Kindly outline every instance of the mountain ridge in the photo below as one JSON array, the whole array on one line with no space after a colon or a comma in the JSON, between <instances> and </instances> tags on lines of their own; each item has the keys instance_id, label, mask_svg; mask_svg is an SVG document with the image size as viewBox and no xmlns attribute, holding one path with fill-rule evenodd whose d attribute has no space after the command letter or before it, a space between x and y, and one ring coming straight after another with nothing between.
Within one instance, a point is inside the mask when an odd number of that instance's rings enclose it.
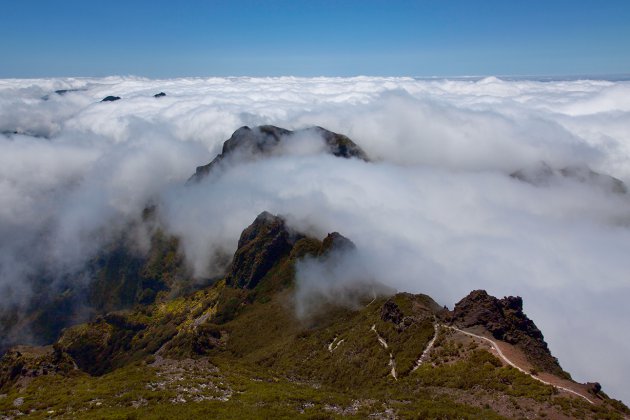
<instances>
[{"instance_id":1,"label":"mountain ridge","mask_svg":"<svg viewBox=\"0 0 630 420\"><path fill-rule=\"evenodd\" d=\"M606 395L598 384L577 384L560 366L534 322L523 312L523 299L510 296L499 299L476 289L456 303L452 311L423 294L398 293L371 280L363 279L344 288L344 300L313 293L306 298L318 303L297 317L297 265L306 259L315 264L335 264L358 250L354 242L335 231L320 239L289 227L284 217L263 211L243 231L223 277L196 284L187 268L178 239L159 226L159 208L147 206L140 223L151 233L148 254L134 254L124 237L89 262L92 279L87 292L94 311L88 322L69 326L72 317L51 328L51 346L10 348L0 359L0 414L8 419L19 416L46 417L142 416L159 418L169 413L187 417L212 416L224 418L292 418L296 416L319 418L354 416L381 418L445 417L492 418L545 416L549 418L624 418L630 415L628 408ZM370 161L362 149L347 137L318 127L293 132L273 126L239 128L224 144L222 153L208 164L197 168L188 183L199 182L232 157L250 159L273 155L283 143L302 133L324 139L324 154ZM71 291L57 303L61 314L79 291ZM33 314L42 319L53 319L45 308ZM63 383L70 384L66 395L56 390Z\"/></svg>"},{"instance_id":2,"label":"mountain ridge","mask_svg":"<svg viewBox=\"0 0 630 420\"><path fill-rule=\"evenodd\" d=\"M139 383L146 380L142 398L146 400L146 414L166 403L182 405L212 403L207 413L219 412L215 404L235 404L238 399L232 387L194 394L189 392L200 377L179 388L167 388L168 400L149 400L159 392L152 388L153 374L163 377L188 365L191 376L195 366L209 363L209 371L235 379L230 375L249 375L238 369L255 369L254 378L270 374L284 378L279 380L290 389L304 383L318 384L336 395L345 395L349 387L361 390L392 409L380 418L406 417L405 411L382 394L388 388L440 391L481 385L485 395L481 400L491 408L480 410L477 415L487 417L501 413L545 412L553 419L583 411L587 418L603 414L622 417L627 409L597 389L587 398L590 404L560 389L541 384L503 363L482 343L441 325L456 325L463 328L480 327L492 337L518 337L520 333L538 342L551 358L541 333L522 311L522 301L519 297L494 298L481 291L473 291L449 311L427 296L402 293L378 297L357 289L359 308L323 304L319 311L302 320L295 317L292 299L295 282L295 263L307 255L321 259L329 253L355 247L350 241L336 232L321 240L291 231L290 249L269 253L266 247L280 236L284 241L289 233L282 218L263 212L244 230L229 271L225 279L189 295L120 312L113 312L92 322L67 329L53 346L45 348L17 348L5 353L0 362L0 392L7 392L0 405L10 416L28 409L33 416L42 410L58 412L59 406L53 401L36 397L32 387L45 388L58 379L91 383L99 378L117 377L117 372L133 372ZM98 405L87 405L71 398L61 415L75 416L109 412L134 412L140 409L131 401L127 405L110 398ZM500 395L519 395L531 408L508 411L492 403ZM461 413L476 407L469 402L460 407L463 396L452 397L431 408L444 413L453 408ZM362 400L355 412L376 413L374 404ZM452 376L458 369L471 369L469 382L459 382L466 377ZM494 375L508 375L510 386L506 389ZM313 407L301 408L303 413L324 410L323 406L313 403ZM244 270L237 265L251 262L259 263L254 270ZM332 416L350 414L340 407L328 412ZM433 339L429 357L425 362L420 359ZM141 365L149 369L146 378L137 370ZM457 386L443 381L444 377L456 379ZM258 281L226 281L239 277ZM480 363L490 369L478 371L475 366ZM576 393L588 392L576 384ZM289 408L297 416L300 408ZM554 368L543 372L554 375ZM198 400L187 401L195 394Z\"/></svg>"}]
</instances>

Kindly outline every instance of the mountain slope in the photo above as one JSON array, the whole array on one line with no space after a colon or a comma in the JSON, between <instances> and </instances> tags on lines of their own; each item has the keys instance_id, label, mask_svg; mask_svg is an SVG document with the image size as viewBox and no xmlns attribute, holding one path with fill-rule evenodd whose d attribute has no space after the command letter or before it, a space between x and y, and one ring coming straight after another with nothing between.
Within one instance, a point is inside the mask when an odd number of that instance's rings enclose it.
<instances>
[{"instance_id":1,"label":"mountain slope","mask_svg":"<svg viewBox=\"0 0 630 420\"><path fill-rule=\"evenodd\" d=\"M491 346L455 329L471 327L517 352L518 345L496 337L497 325L507 324L510 338L524 335L544 342L535 325L520 311L517 298L495 299L478 290L461 301L451 313L427 296L403 293L374 296L371 289L355 288L355 307L340 306L323 301L317 310L300 318L295 315L295 263L306 256L327 262L326 255L355 247L348 239L333 233L323 241L289 230L281 218L264 212L244 231L225 279L194 293L120 312L113 312L90 323L68 328L52 348L18 348L4 355L0 364L0 412L9 417L27 413L33 417L63 416L70 417L136 416L154 418L172 415L180 417L267 418L370 416L377 418L451 417L488 418L546 416L550 418L623 418L629 410L597 389L590 393L575 383L577 391L586 392L590 401L545 384L510 366L492 354ZM485 302L481 307L470 303L480 299ZM535 360L538 353L527 355Z\"/></svg>"}]
</instances>

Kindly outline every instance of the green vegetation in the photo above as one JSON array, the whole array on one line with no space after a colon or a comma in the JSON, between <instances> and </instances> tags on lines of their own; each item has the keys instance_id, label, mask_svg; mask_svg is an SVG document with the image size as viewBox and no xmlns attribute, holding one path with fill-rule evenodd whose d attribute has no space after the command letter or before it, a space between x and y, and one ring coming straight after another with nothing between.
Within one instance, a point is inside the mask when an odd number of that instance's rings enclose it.
<instances>
[{"instance_id":1,"label":"green vegetation","mask_svg":"<svg viewBox=\"0 0 630 420\"><path fill-rule=\"evenodd\" d=\"M183 381L171 380L162 368L135 364L99 377L91 377L85 374L76 374L67 378L51 377L35 379L22 393L13 391L0 400L0 413L10 414L14 411L13 402L16 398L23 398L23 403L19 408L21 412L28 413L30 418L45 418L50 417L123 419L132 418L194 418L205 417L230 419L253 418L341 418L344 414L364 418L371 414L389 410L405 417L434 417L483 418L496 419L501 418L490 411L458 404L446 398L431 398L425 394L419 394L412 401L394 400L383 403L367 395L361 399L355 399L340 391L330 387L298 382L265 374L263 369L252 370L250 366L219 364L219 369L198 369L196 376L192 371L178 372ZM207 391L196 393L190 390L194 388L202 389L201 385L206 385ZM182 392L183 383L189 392Z\"/></svg>"},{"instance_id":2,"label":"green vegetation","mask_svg":"<svg viewBox=\"0 0 630 420\"><path fill-rule=\"evenodd\" d=\"M495 356L484 350L473 350L467 357L453 363L447 363L434 367L427 365L422 366L415 372L419 384L423 386L436 386L459 389L481 388L486 390L497 391L511 396L524 397L530 398L540 402L549 400L555 393L554 388L541 383L511 367L502 367L501 363Z\"/></svg>"},{"instance_id":3,"label":"green vegetation","mask_svg":"<svg viewBox=\"0 0 630 420\"><path fill-rule=\"evenodd\" d=\"M356 291L355 307L342 307L323 302L303 320L296 317L293 298L296 260L307 255L316 258L330 248L334 235L323 242L307 238L298 239L289 251L283 247L267 270L269 253L259 259L255 245L266 241L252 241L241 255L248 269L241 271L256 280L243 285L239 278L225 279L196 292L172 296L162 289L152 303L134 300L136 307L103 315L92 322L67 329L52 349L8 353L0 362L0 416L11 416L120 419L137 418L304 418L317 419L378 416L382 417L492 419L527 416L543 417L559 413L576 418L621 418L626 406L609 399L595 406L576 398L563 398L552 388L511 367L506 367L480 345L464 341L452 329L440 328L429 358L416 370L412 369L435 333L434 322L445 322L444 310L427 295L398 294L388 297L367 297ZM172 286L181 275L177 246L171 239L155 234L152 255L143 263L142 276ZM245 231L254 238L268 230L258 225ZM276 219L274 237L287 239ZM494 405L498 401L508 401L501 407Z\"/></svg>"}]
</instances>

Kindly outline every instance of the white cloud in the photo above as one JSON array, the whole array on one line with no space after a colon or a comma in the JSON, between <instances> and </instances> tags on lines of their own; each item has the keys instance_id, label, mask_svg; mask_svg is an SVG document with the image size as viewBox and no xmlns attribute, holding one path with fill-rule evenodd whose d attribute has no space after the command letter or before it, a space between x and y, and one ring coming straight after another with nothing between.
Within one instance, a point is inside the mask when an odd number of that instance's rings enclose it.
<instances>
[{"instance_id":1,"label":"white cloud","mask_svg":"<svg viewBox=\"0 0 630 420\"><path fill-rule=\"evenodd\" d=\"M630 318L627 250L630 244L630 199L565 179L539 188L506 176L512 171L544 161L554 166L582 163L630 182L630 83L593 81L552 82L485 80L415 80L408 78L230 78L151 80L130 77L94 79L0 80L0 131L17 131L45 137L0 134L0 287L22 298L29 294L24 279L33 270L44 265L65 268L81 264L100 244L106 231L124 228L124 222L137 217L148 199L159 201L161 218L171 232L180 235L188 259L198 276L216 274L222 267L213 256L234 251L241 230L262 210L287 215L292 225L323 235L337 230L358 244L358 260L373 277L400 290L427 293L449 307L474 288L484 288L496 295L523 295L526 311L542 329L553 352L578 380L600 380L611 395L630 401L627 385L630 338L625 323ZM195 185L183 186L196 167L211 160L234 130L241 125L273 124L292 129L316 124L350 136L376 160L374 164L322 155L306 141L269 158L227 167L220 176L212 176ZM107 95L122 96L119 102L99 103ZM85 89L57 95L55 89ZM157 99L152 95L162 90L168 96Z\"/></svg>"}]
</instances>

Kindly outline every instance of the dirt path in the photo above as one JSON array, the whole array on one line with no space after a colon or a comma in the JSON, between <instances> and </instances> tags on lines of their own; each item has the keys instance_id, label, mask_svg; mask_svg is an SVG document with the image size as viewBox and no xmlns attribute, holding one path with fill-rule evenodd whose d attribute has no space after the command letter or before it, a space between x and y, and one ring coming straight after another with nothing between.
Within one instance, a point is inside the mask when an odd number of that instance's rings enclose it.
<instances>
[{"instance_id":1,"label":"dirt path","mask_svg":"<svg viewBox=\"0 0 630 420\"><path fill-rule=\"evenodd\" d=\"M496 351L497 355L504 361L511 366L534 379L544 384L552 386L556 388L580 397L592 404L596 404L594 402L582 394L574 390L544 380L530 373L518 366L505 356L498 344L494 341L486 337L462 330L456 327L452 326L448 326L444 325L444 327L449 328L456 331L485 341L491 344L492 348Z\"/></svg>"},{"instance_id":2,"label":"dirt path","mask_svg":"<svg viewBox=\"0 0 630 420\"><path fill-rule=\"evenodd\" d=\"M391 374L394 379L397 380L396 363L392 352L390 350L389 355L389 366L391 366ZM376 334L378 341L380 344L384 349L388 349L388 345L385 339L381 336L380 335L376 329L376 324L372 325L371 330L372 331Z\"/></svg>"},{"instance_id":3,"label":"dirt path","mask_svg":"<svg viewBox=\"0 0 630 420\"><path fill-rule=\"evenodd\" d=\"M438 330L440 326L438 323L434 323L434 335L427 345L427 346L417 360L412 370L412 372L419 368L433 347L434 344L438 335Z\"/></svg>"}]
</instances>

